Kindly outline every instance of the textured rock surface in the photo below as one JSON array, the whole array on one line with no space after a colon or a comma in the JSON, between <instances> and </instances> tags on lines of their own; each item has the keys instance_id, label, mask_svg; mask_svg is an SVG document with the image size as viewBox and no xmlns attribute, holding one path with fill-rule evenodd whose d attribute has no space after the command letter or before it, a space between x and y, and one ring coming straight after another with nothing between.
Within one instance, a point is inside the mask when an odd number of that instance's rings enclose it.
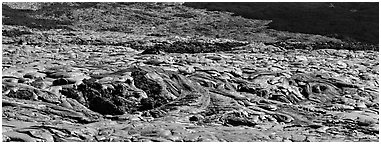
<instances>
[{"instance_id":1,"label":"textured rock surface","mask_svg":"<svg viewBox=\"0 0 381 144\"><path fill-rule=\"evenodd\" d=\"M378 52L329 49L293 49L257 42L205 37L192 37L130 34L121 32L94 31L90 30L74 31L52 29L48 30L31 29L32 34L12 37L3 34L2 103L2 117L3 141L66 141L100 141L105 142L118 141L135 142L158 141L183 141L187 142L208 141L343 141L379 141L379 131ZM23 32L23 27L5 25L4 30L16 29ZM19 39L28 39L26 44L9 43ZM42 33L50 39L38 39L38 33ZM124 45L110 44L129 39ZM143 43L131 43L139 40ZM173 8L178 5L167 6Z\"/></svg>"}]
</instances>

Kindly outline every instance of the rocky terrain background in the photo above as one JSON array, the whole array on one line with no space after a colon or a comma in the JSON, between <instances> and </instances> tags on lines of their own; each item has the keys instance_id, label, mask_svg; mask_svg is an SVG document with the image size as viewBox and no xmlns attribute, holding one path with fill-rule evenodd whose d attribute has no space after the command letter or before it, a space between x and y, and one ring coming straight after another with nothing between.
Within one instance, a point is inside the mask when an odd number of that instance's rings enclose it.
<instances>
[{"instance_id":1,"label":"rocky terrain background","mask_svg":"<svg viewBox=\"0 0 381 144\"><path fill-rule=\"evenodd\" d=\"M85 141L124 141L128 142L167 141L193 142L206 141L290 141L294 142L337 141L379 141L379 67L378 46L360 43L348 42L335 38L318 35L287 32L268 29L271 20L256 20L235 16L231 13L190 8L178 3L3 3L2 50L2 136L3 142L16 141L42 142Z\"/></svg>"},{"instance_id":2,"label":"rocky terrain background","mask_svg":"<svg viewBox=\"0 0 381 144\"><path fill-rule=\"evenodd\" d=\"M228 11L246 18L272 20L268 27L270 28L278 30L303 33L318 34L338 38L347 41L358 41L378 45L379 41L379 7L377 2L285 2L281 3L265 2L254 2L250 3L240 2L226 2L228 3L220 2L215 3L205 2L190 2L183 5L195 8L201 8L209 10Z\"/></svg>"}]
</instances>

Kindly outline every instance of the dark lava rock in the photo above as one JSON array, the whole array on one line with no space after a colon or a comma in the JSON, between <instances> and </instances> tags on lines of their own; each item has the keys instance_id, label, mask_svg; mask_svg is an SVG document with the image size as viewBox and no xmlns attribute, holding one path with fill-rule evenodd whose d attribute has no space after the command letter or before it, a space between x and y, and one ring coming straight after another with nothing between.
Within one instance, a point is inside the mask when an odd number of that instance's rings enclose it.
<instances>
[{"instance_id":1,"label":"dark lava rock","mask_svg":"<svg viewBox=\"0 0 381 144\"><path fill-rule=\"evenodd\" d=\"M270 43L269 44L274 46L277 47L282 47L286 49L311 49L309 48L316 49L334 49L338 50L342 49L351 50L378 50L378 47L374 45L357 42L344 42L340 43L336 42L321 42L310 44L306 43L294 42L288 42L278 41L280 42Z\"/></svg>"},{"instance_id":2,"label":"dark lava rock","mask_svg":"<svg viewBox=\"0 0 381 144\"><path fill-rule=\"evenodd\" d=\"M256 124L247 118L238 113L229 113L231 114L227 114L224 119L225 124L228 125L238 126L241 125L251 126L255 126Z\"/></svg>"},{"instance_id":3,"label":"dark lava rock","mask_svg":"<svg viewBox=\"0 0 381 144\"><path fill-rule=\"evenodd\" d=\"M200 121L204 119L202 115L194 115L190 117L189 116L189 121L196 121L194 122Z\"/></svg>"},{"instance_id":4,"label":"dark lava rock","mask_svg":"<svg viewBox=\"0 0 381 144\"><path fill-rule=\"evenodd\" d=\"M69 73L65 72L55 72L53 73L49 73L48 72L47 77L54 78L70 78L71 76Z\"/></svg>"},{"instance_id":5,"label":"dark lava rock","mask_svg":"<svg viewBox=\"0 0 381 144\"><path fill-rule=\"evenodd\" d=\"M150 47L143 51L142 54L164 54L163 48L165 44L156 44L152 47Z\"/></svg>"},{"instance_id":6,"label":"dark lava rock","mask_svg":"<svg viewBox=\"0 0 381 144\"><path fill-rule=\"evenodd\" d=\"M34 95L34 94L33 90L29 89L25 90L17 90L16 92L12 91L9 92L7 96L9 97L21 99L32 100Z\"/></svg>"},{"instance_id":7,"label":"dark lava rock","mask_svg":"<svg viewBox=\"0 0 381 144\"><path fill-rule=\"evenodd\" d=\"M31 81L29 78L19 78L18 83L27 83Z\"/></svg>"},{"instance_id":8,"label":"dark lava rock","mask_svg":"<svg viewBox=\"0 0 381 144\"><path fill-rule=\"evenodd\" d=\"M145 98L141 100L141 103L142 107L141 105L140 110L147 110L155 108L155 102L153 98Z\"/></svg>"},{"instance_id":9,"label":"dark lava rock","mask_svg":"<svg viewBox=\"0 0 381 144\"><path fill-rule=\"evenodd\" d=\"M120 93L122 86L117 87L119 86L113 87L117 89L106 88L108 89L102 89L102 84L98 83L94 79L84 80L83 84L79 85L77 89L74 90L66 89L60 92L71 98L78 100L90 109L101 114L109 114L116 115L123 114L126 112L131 112L135 111L137 106L137 102L132 100ZM114 85L119 85L118 83Z\"/></svg>"},{"instance_id":10,"label":"dark lava rock","mask_svg":"<svg viewBox=\"0 0 381 144\"><path fill-rule=\"evenodd\" d=\"M173 93L172 87L166 87L166 82L173 83L171 79L165 79L166 75L170 76L171 78L183 81L181 85L175 87L187 87L182 89L196 92L193 87L185 83L186 80L174 73L160 69L149 67L133 67L126 70L131 72L133 82L112 82L110 87L98 82L94 78L82 81L84 82L76 87L78 88L63 88L60 92L69 98L73 98L85 106L94 111L103 114L107 114L116 115L126 113L132 113L136 111L149 111L147 114L153 115L155 117L159 117L163 115L164 111L160 109L156 110L153 109L164 106L180 95L179 93ZM54 81L55 84L63 84L67 83L64 78ZM185 101L181 104L189 103L189 101L185 102L186 98L191 99L196 99L200 97L194 98L190 96L179 100ZM143 90L146 96L142 97L139 95ZM177 106L173 102L172 107Z\"/></svg>"},{"instance_id":11,"label":"dark lava rock","mask_svg":"<svg viewBox=\"0 0 381 144\"><path fill-rule=\"evenodd\" d=\"M135 84L136 87L142 90L147 93L148 98L146 98L142 99L140 110L146 110L161 106L164 104L168 103L169 101L167 98L162 95L163 87L157 82L153 80L146 78L145 75L149 72L142 70L144 69L135 69L131 74L132 77L134 78Z\"/></svg>"},{"instance_id":12,"label":"dark lava rock","mask_svg":"<svg viewBox=\"0 0 381 144\"><path fill-rule=\"evenodd\" d=\"M102 83L97 83L95 79L83 80L83 84L78 85L78 87L73 89L68 89L66 88L60 91L62 94L67 96L67 97L75 99L90 109L96 112L103 114L107 114L116 115L126 113L131 113L138 110L143 111L153 109L161 106L169 102L167 94L168 93L162 85L158 82L152 79L147 78L146 75L150 70L146 70L143 68L133 68L128 71L132 71L131 75L135 82L134 84L136 88L141 89L137 91L143 90L148 96L140 99L136 98L137 94L136 90L131 90L131 83L123 83L117 82L110 84L113 86L105 88ZM59 79L55 81L54 80L54 84L64 84L69 83L64 79ZM153 71L157 71L154 68Z\"/></svg>"},{"instance_id":13,"label":"dark lava rock","mask_svg":"<svg viewBox=\"0 0 381 144\"><path fill-rule=\"evenodd\" d=\"M145 50L141 53L144 54L163 54L164 52L159 49L155 48L149 48Z\"/></svg>"},{"instance_id":14,"label":"dark lava rock","mask_svg":"<svg viewBox=\"0 0 381 144\"><path fill-rule=\"evenodd\" d=\"M5 36L11 37L15 37L23 35L25 35L34 34L32 33L31 32L17 29L13 29L11 30L2 30L2 35Z\"/></svg>"},{"instance_id":15,"label":"dark lava rock","mask_svg":"<svg viewBox=\"0 0 381 144\"><path fill-rule=\"evenodd\" d=\"M75 82L76 81L72 79L60 78L61 79L54 80L53 83L54 86L61 85L74 84Z\"/></svg>"},{"instance_id":16,"label":"dark lava rock","mask_svg":"<svg viewBox=\"0 0 381 144\"><path fill-rule=\"evenodd\" d=\"M46 74L35 72L33 73L27 73L22 77L32 79L43 78L41 79L45 78Z\"/></svg>"},{"instance_id":17,"label":"dark lava rock","mask_svg":"<svg viewBox=\"0 0 381 144\"><path fill-rule=\"evenodd\" d=\"M69 98L75 99L76 100L80 103L84 105L87 105L86 101L87 101L83 95L82 92L79 91L75 89L68 88L64 88L59 92L62 94L68 97Z\"/></svg>"},{"instance_id":18,"label":"dark lava rock","mask_svg":"<svg viewBox=\"0 0 381 144\"><path fill-rule=\"evenodd\" d=\"M155 46L144 51L142 54L160 54L161 52L162 51L170 53L207 53L223 51L229 51L233 50L233 48L247 45L247 43L237 42L217 42L213 43L207 42L192 41L184 42L180 41L176 41L176 42L169 44L171 43L164 43L156 44Z\"/></svg>"}]
</instances>

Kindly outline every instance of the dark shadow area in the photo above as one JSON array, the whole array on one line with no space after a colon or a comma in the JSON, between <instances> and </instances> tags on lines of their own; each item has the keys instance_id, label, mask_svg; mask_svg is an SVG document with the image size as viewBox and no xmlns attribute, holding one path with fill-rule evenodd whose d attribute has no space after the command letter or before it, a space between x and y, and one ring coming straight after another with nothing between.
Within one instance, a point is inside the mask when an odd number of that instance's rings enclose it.
<instances>
[{"instance_id":1,"label":"dark shadow area","mask_svg":"<svg viewBox=\"0 0 381 144\"><path fill-rule=\"evenodd\" d=\"M80 9L94 8L97 9L112 9L118 7L122 7L128 5L133 5L137 3L115 3L83 2L66 2L62 3L56 2L58 3L42 3L40 8L34 10L22 8L22 4L20 8L13 8L5 4L2 4L3 8L2 7L3 17L3 25L12 25L25 26L31 28L37 28L42 30L53 29L64 29L73 30L69 26L74 24L77 19L73 17L73 11ZM24 5L29 5L28 3Z\"/></svg>"},{"instance_id":2,"label":"dark shadow area","mask_svg":"<svg viewBox=\"0 0 381 144\"><path fill-rule=\"evenodd\" d=\"M33 34L32 32L19 30L17 29L13 29L11 30L2 30L2 35L4 36L13 37L17 37L22 35Z\"/></svg>"},{"instance_id":3,"label":"dark shadow area","mask_svg":"<svg viewBox=\"0 0 381 144\"><path fill-rule=\"evenodd\" d=\"M24 26L32 28L45 29L43 30L50 29L71 29L66 25L71 25L71 21L65 21L46 19L41 19L33 18L32 16L38 13L38 11L29 10L17 9L13 9L8 6L3 4L2 7L2 11L3 15L2 24L5 25L13 25Z\"/></svg>"},{"instance_id":4,"label":"dark shadow area","mask_svg":"<svg viewBox=\"0 0 381 144\"><path fill-rule=\"evenodd\" d=\"M238 2L228 2L230 3L219 2L215 3L209 2L207 3L185 3L184 5L189 7L205 9L213 11L228 11L246 18L272 20L273 22L269 24L270 28L278 30L301 33L318 34L333 37L347 41L358 41L371 44L379 44L379 18L379 8L378 3L362 2L331 3L325 2L313 2L305 3L289 2L285 3L255 2L250 3Z\"/></svg>"}]
</instances>

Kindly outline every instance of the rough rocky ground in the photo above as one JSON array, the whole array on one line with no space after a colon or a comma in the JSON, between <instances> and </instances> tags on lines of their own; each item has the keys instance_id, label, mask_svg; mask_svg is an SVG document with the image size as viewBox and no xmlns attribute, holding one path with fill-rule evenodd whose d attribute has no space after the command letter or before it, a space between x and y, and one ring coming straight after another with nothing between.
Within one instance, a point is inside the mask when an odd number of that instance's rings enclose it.
<instances>
[{"instance_id":1,"label":"rough rocky ground","mask_svg":"<svg viewBox=\"0 0 381 144\"><path fill-rule=\"evenodd\" d=\"M79 28L90 24L73 23L70 29L55 28L43 29L36 27L13 24L3 25L2 64L2 135L3 141L140 141L182 141L186 142L209 141L291 141L301 142L330 141L379 141L379 95L378 88L379 62L378 51L341 49L337 44L331 46L322 44L327 41L334 42L341 41L321 36L302 34L290 34L282 37L289 37L282 42L278 41L285 32L270 31L260 31L251 35L238 33L227 38L218 38L208 35L193 35L199 31L192 31L190 35L171 33L162 29L163 33L146 32L145 27L133 27L136 32L126 32ZM225 13L211 12L186 8L180 5L158 5L170 9L184 10L184 14L201 13L229 18L239 21L255 21L231 16ZM118 7L123 10L142 12L160 10L151 7L158 4L135 4ZM101 4L83 10L100 11L109 4ZM293 49L292 45L284 46L295 40L306 48ZM267 35L266 40L244 40L239 38L251 39L258 38L258 35ZM308 39L324 42L316 44ZM268 44L269 41L279 42L274 44Z\"/></svg>"}]
</instances>

